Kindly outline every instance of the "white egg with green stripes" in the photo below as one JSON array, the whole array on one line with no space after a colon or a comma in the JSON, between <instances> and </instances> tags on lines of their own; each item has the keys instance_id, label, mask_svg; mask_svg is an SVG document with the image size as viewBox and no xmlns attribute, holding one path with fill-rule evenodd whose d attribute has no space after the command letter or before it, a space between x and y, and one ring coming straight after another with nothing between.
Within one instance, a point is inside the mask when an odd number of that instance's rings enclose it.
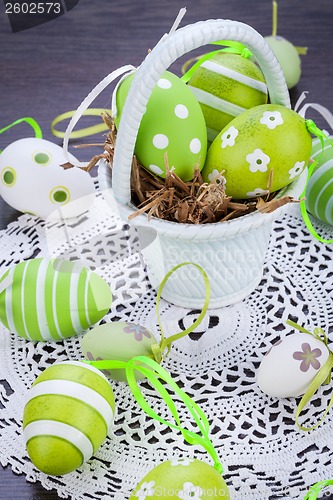
<instances>
[{"instance_id":1,"label":"white egg with green stripes","mask_svg":"<svg viewBox=\"0 0 333 500\"><path fill-rule=\"evenodd\" d=\"M109 284L96 273L83 266L78 262L58 259L37 258L22 262L4 272L0 278L0 320L7 329L18 334L22 338L35 341L59 341L83 332L103 318L110 308L112 301L112 294Z\"/></svg>"},{"instance_id":2,"label":"white egg with green stripes","mask_svg":"<svg viewBox=\"0 0 333 500\"><path fill-rule=\"evenodd\" d=\"M104 441L108 433L113 420L115 404L113 391L105 376L98 370L86 363L77 361L70 361L55 364L47 369L36 379L29 392L27 402L24 409L23 424L23 436L30 459L37 468L47 474L57 476L66 474L75 470L92 457Z\"/></svg>"}]
</instances>

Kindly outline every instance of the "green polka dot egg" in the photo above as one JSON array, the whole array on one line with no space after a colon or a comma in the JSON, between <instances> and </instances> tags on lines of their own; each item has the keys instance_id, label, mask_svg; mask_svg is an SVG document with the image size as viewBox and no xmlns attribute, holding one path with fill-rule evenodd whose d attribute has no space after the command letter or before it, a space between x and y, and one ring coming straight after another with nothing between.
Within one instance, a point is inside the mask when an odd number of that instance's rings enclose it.
<instances>
[{"instance_id":1,"label":"green polka dot egg","mask_svg":"<svg viewBox=\"0 0 333 500\"><path fill-rule=\"evenodd\" d=\"M23 424L23 435L29 457L35 466L41 471L47 474L57 476L72 472L88 460L95 454L105 439L112 423L115 406L113 391L104 375L100 371L82 362L75 361L69 362L57 363L45 370L35 381L29 391L27 402L24 409Z\"/></svg>"},{"instance_id":2,"label":"green polka dot egg","mask_svg":"<svg viewBox=\"0 0 333 500\"><path fill-rule=\"evenodd\" d=\"M0 294L0 320L8 330L15 332L23 338L35 341L57 341L81 333L103 318L108 311L112 301L112 294L108 284L97 274L75 262L54 259L36 258L18 264L4 273L0 279L0 284L6 280L13 280Z\"/></svg>"},{"instance_id":3,"label":"green polka dot egg","mask_svg":"<svg viewBox=\"0 0 333 500\"><path fill-rule=\"evenodd\" d=\"M146 328L136 324L127 322L112 322L100 325L92 329L84 335L81 341L82 352L86 359L91 361L108 360L128 361L134 357L139 356L146 356L153 357L151 345L157 343L155 337ZM103 372L114 380L123 381L127 381L125 370L120 369L109 370ZM137 370L135 373L137 379L145 378Z\"/></svg>"},{"instance_id":4,"label":"green polka dot egg","mask_svg":"<svg viewBox=\"0 0 333 500\"><path fill-rule=\"evenodd\" d=\"M221 130L232 120L247 109L251 108L255 106L267 103L267 88L264 76L258 66L253 61L237 54L219 52L211 58L203 62L194 73L189 81L188 85L200 103L207 125L208 140L212 142Z\"/></svg>"},{"instance_id":5,"label":"green polka dot egg","mask_svg":"<svg viewBox=\"0 0 333 500\"><path fill-rule=\"evenodd\" d=\"M60 166L67 162L61 147L46 140L37 138L26 138L14 142L5 148L0 155L0 194L7 203L18 211L32 214L42 218L53 217L59 218L59 210L63 218L75 217L89 208L93 202L95 189L93 181L90 175L79 168L64 169ZM69 153L70 162L74 165L78 163L75 157Z\"/></svg>"},{"instance_id":6,"label":"green polka dot egg","mask_svg":"<svg viewBox=\"0 0 333 500\"><path fill-rule=\"evenodd\" d=\"M174 169L174 171L182 180L187 181L193 178L196 166L201 170L205 162L207 147L207 139L205 121L200 107L195 97L183 81L170 72L165 72L158 81L149 99L146 110L142 118L135 146L135 154L139 162L151 172L163 178L166 174L165 153L167 153L169 167ZM116 100L117 114L114 120L118 129L120 123L122 111L132 82L135 75L131 74L123 80L116 92Z\"/></svg>"},{"instance_id":7,"label":"green polka dot egg","mask_svg":"<svg viewBox=\"0 0 333 500\"><path fill-rule=\"evenodd\" d=\"M288 185L300 175L306 166L311 154L312 140L304 119L294 111L281 105L269 104L255 107L242 113L226 126L220 133L209 148L206 163L202 172L204 181L209 182L217 178L222 171L226 181L226 193L236 199L246 199L264 195L269 192L274 192Z\"/></svg>"},{"instance_id":8,"label":"green polka dot egg","mask_svg":"<svg viewBox=\"0 0 333 500\"><path fill-rule=\"evenodd\" d=\"M185 458L170 460L162 463L149 472L140 482L131 495L129 500L143 500L141 499L157 500L161 498L174 499L195 499L199 500L208 499L220 499L227 500L230 498L227 486L222 476L211 466L196 459Z\"/></svg>"},{"instance_id":9,"label":"green polka dot egg","mask_svg":"<svg viewBox=\"0 0 333 500\"><path fill-rule=\"evenodd\" d=\"M321 143L318 138L313 141L312 157L315 161L318 160L318 164L315 169L308 182L306 193L306 207L309 212L318 219L326 223L333 225L333 147L329 144L326 145L323 154ZM328 138L333 142L333 137Z\"/></svg>"}]
</instances>

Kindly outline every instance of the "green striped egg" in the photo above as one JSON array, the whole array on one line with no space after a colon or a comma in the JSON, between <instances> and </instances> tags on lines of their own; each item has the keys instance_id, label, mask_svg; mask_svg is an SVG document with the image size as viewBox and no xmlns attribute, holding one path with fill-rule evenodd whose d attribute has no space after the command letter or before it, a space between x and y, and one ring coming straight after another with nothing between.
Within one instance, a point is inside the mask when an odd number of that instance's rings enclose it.
<instances>
[{"instance_id":1,"label":"green striped egg","mask_svg":"<svg viewBox=\"0 0 333 500\"><path fill-rule=\"evenodd\" d=\"M94 455L105 439L112 423L115 407L114 395L112 389L104 375L98 370L85 363L76 361L55 364L44 371L36 380L30 389L27 402L24 409L23 424L23 435L29 457L35 466L41 471L47 474L57 476L72 472Z\"/></svg>"},{"instance_id":2,"label":"green striped egg","mask_svg":"<svg viewBox=\"0 0 333 500\"><path fill-rule=\"evenodd\" d=\"M318 164L310 178L307 186L306 197L306 205L307 209L313 216L326 223L333 225L333 149L330 144L326 145L322 155L322 147L319 139L314 139L313 144L311 158L318 160ZM332 141L333 137L328 138Z\"/></svg>"},{"instance_id":3,"label":"green striped egg","mask_svg":"<svg viewBox=\"0 0 333 500\"><path fill-rule=\"evenodd\" d=\"M0 321L11 331L26 339L37 341L60 340L81 333L103 318L108 311L112 301L112 294L109 286L99 275L83 267L80 263L56 259L37 258L22 262L4 273L0 280L0 284L11 278L13 282L0 293Z\"/></svg>"},{"instance_id":4,"label":"green striped egg","mask_svg":"<svg viewBox=\"0 0 333 500\"><path fill-rule=\"evenodd\" d=\"M202 63L194 73L188 84L201 106L206 122L208 139L211 143L218 134L232 119L240 114L244 111L255 106L267 103L268 95L267 86L265 82L264 76L258 66L251 60L237 54L227 53L220 52Z\"/></svg>"}]
</instances>

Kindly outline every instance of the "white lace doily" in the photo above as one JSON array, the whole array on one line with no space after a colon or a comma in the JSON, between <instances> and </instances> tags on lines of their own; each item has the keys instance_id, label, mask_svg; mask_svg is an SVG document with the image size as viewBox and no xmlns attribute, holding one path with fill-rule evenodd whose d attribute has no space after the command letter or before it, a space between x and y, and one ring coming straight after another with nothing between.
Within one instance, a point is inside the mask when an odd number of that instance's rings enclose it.
<instances>
[{"instance_id":1,"label":"white lace doily","mask_svg":"<svg viewBox=\"0 0 333 500\"><path fill-rule=\"evenodd\" d=\"M333 477L333 409L317 430L305 434L296 427L294 416L298 400L270 398L262 393L256 384L256 371L263 356L274 341L291 329L284 324L288 317L310 329L320 325L330 335L333 331L333 247L316 242L305 228L296 206L289 209L288 214L276 222L267 255L264 276L254 293L243 301L225 308L211 310L195 334L177 341L163 365L190 396L199 403L208 416L211 426L211 436L225 469L225 477L233 500L302 499L310 484ZM64 477L52 478L36 470L27 456L22 437L22 417L27 391L39 373L53 362L82 358L79 338L73 338L57 343L33 343L19 338L0 325L0 458L3 465L10 464L15 472L25 474L28 481L40 481L46 489L56 488L59 497L70 497L74 500L127 499L139 480L156 464L174 456L193 455L210 462L208 455L200 449L185 444L181 435L146 416L135 402L126 384L112 382L117 408L113 430L96 455L78 470ZM107 280L112 288L114 300L106 320L127 320L145 325L159 339L155 308L155 292L150 287L140 255L136 232L116 216L99 195L90 213L65 226L60 223L47 224L28 215L23 215L0 234L0 260L1 270L22 260L38 256L77 256ZM161 316L167 335L177 332L192 323L198 312L170 305L161 300ZM328 403L332 389L332 384L320 388L300 422L315 423ZM143 389L152 407L168 420L169 412L146 383ZM183 412L183 424L191 427L187 413ZM325 237L325 225L316 225ZM332 236L326 225L326 237Z\"/></svg>"}]
</instances>

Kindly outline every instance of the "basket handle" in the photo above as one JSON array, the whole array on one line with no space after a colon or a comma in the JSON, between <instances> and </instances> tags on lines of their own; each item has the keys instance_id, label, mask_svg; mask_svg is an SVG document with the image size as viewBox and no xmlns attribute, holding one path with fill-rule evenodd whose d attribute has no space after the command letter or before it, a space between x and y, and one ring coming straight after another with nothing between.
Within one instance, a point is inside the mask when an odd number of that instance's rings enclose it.
<instances>
[{"instance_id":1,"label":"basket handle","mask_svg":"<svg viewBox=\"0 0 333 500\"><path fill-rule=\"evenodd\" d=\"M265 77L271 102L290 107L290 99L284 76L277 60L268 44L258 32L246 24L235 21L216 19L218 20L201 21L191 25L187 25L162 39L147 56L137 71L134 78L125 103L119 127L114 155L112 182L114 194L118 202L125 205L130 203L131 195L130 182L132 159L136 140L141 120L146 108L151 93L162 74L168 69L171 64L184 54L199 47L222 39L242 42L249 48L257 60Z\"/></svg>"}]
</instances>

